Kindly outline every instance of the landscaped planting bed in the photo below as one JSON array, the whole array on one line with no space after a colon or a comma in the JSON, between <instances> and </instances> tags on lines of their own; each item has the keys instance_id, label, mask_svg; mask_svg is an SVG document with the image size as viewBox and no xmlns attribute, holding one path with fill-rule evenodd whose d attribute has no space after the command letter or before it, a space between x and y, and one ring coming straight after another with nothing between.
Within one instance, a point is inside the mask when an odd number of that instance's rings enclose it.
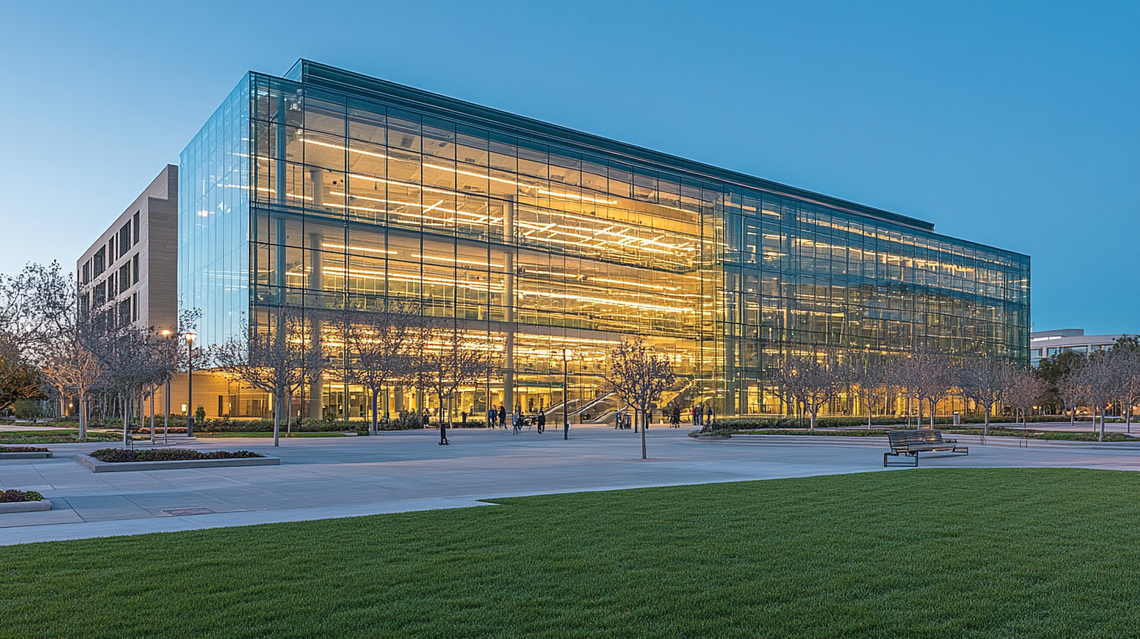
<instances>
[{"instance_id":1,"label":"landscaped planting bed","mask_svg":"<svg viewBox=\"0 0 1140 639\"><path fill-rule=\"evenodd\" d=\"M35 491L22 491L15 489L7 489L0 494L0 514L19 513L50 510L52 506L51 502L43 498L41 494Z\"/></svg>"},{"instance_id":2,"label":"landscaped planting bed","mask_svg":"<svg viewBox=\"0 0 1140 639\"><path fill-rule=\"evenodd\" d=\"M89 456L103 462L113 463L134 462L153 462L224 459L259 458L264 456L250 451L218 451L204 452L188 449L144 449L138 450L107 448L90 452Z\"/></svg>"},{"instance_id":3,"label":"landscaped planting bed","mask_svg":"<svg viewBox=\"0 0 1140 639\"><path fill-rule=\"evenodd\" d=\"M41 501L43 498L41 494L35 491L22 491L14 489L4 490L0 499L0 503L28 502L33 501Z\"/></svg>"},{"instance_id":4,"label":"landscaped planting bed","mask_svg":"<svg viewBox=\"0 0 1140 639\"><path fill-rule=\"evenodd\" d=\"M49 452L49 449L40 447L18 447L0 446L0 454L5 453L20 453L43 452Z\"/></svg>"},{"instance_id":5,"label":"landscaped planting bed","mask_svg":"<svg viewBox=\"0 0 1140 639\"><path fill-rule=\"evenodd\" d=\"M205 452L188 449L142 449L138 450L109 448L97 450L89 454L77 454L75 460L93 472L112 472L201 468L235 467L276 465L280 464L280 458L264 455L250 451L217 451Z\"/></svg>"}]
</instances>

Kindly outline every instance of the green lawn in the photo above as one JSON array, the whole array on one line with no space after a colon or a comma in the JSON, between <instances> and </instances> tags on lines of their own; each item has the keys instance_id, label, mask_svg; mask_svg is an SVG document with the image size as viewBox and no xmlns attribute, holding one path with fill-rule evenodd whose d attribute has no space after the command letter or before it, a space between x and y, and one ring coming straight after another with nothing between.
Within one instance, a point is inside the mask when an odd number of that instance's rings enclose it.
<instances>
[{"instance_id":1,"label":"green lawn","mask_svg":"<svg viewBox=\"0 0 1140 639\"><path fill-rule=\"evenodd\" d=\"M1140 475L1128 472L1042 469L920 469L841 476L509 499L492 507L0 548L0 636L173 636L302 637L384 636L847 637L1125 637L1140 634Z\"/></svg>"}]
</instances>

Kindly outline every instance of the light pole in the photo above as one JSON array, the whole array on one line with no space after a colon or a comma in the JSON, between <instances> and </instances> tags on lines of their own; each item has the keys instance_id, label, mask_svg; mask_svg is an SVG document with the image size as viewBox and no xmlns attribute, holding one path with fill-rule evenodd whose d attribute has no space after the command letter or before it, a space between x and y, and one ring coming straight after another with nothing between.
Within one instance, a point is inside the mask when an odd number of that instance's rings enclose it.
<instances>
[{"instance_id":1,"label":"light pole","mask_svg":"<svg viewBox=\"0 0 1140 639\"><path fill-rule=\"evenodd\" d=\"M573 357L573 350L564 347L563 351L564 377L563 381L564 391L563 397L564 427L564 440L568 440L569 421L568 420L568 363L569 359Z\"/></svg>"},{"instance_id":2,"label":"light pole","mask_svg":"<svg viewBox=\"0 0 1140 639\"><path fill-rule=\"evenodd\" d=\"M193 351L193 343L197 337L196 333L192 332L186 332L185 337L188 347L188 393L187 416L187 437L193 437L194 415L194 408L192 398Z\"/></svg>"}]
</instances>

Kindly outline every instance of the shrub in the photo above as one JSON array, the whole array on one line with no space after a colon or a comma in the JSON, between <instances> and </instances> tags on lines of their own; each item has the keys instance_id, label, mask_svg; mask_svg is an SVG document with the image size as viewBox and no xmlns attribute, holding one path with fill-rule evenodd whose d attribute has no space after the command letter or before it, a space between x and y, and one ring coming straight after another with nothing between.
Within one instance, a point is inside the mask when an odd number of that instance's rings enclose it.
<instances>
[{"instance_id":1,"label":"shrub","mask_svg":"<svg viewBox=\"0 0 1140 639\"><path fill-rule=\"evenodd\" d=\"M42 409L39 401L28 399L20 399L15 402L13 408L16 417L20 419L33 419L42 416Z\"/></svg>"},{"instance_id":2,"label":"shrub","mask_svg":"<svg viewBox=\"0 0 1140 639\"><path fill-rule=\"evenodd\" d=\"M216 459L255 458L264 456L250 451L213 451L207 453L190 449L158 449L136 450L107 448L93 451L90 456L101 461L110 463L129 462L174 461Z\"/></svg>"},{"instance_id":3,"label":"shrub","mask_svg":"<svg viewBox=\"0 0 1140 639\"><path fill-rule=\"evenodd\" d=\"M38 452L49 452L47 448L37 447L14 447L0 446L0 453L15 453Z\"/></svg>"}]
</instances>

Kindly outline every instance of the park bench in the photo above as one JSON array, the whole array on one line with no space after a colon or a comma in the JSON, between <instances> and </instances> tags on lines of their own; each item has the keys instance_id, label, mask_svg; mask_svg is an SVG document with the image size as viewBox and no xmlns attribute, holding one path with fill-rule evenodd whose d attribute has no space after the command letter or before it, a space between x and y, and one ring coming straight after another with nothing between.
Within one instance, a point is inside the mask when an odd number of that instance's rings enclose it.
<instances>
[{"instance_id":1,"label":"park bench","mask_svg":"<svg viewBox=\"0 0 1140 639\"><path fill-rule=\"evenodd\" d=\"M913 466L918 467L918 453L923 452L945 452L964 454L968 455L968 447L958 445L956 439L943 439L941 431L935 430L899 430L897 431L888 431L890 452L884 453L884 467L891 465L911 465L897 461L893 463L888 461L888 456L898 457L903 454L913 457Z\"/></svg>"}]
</instances>

